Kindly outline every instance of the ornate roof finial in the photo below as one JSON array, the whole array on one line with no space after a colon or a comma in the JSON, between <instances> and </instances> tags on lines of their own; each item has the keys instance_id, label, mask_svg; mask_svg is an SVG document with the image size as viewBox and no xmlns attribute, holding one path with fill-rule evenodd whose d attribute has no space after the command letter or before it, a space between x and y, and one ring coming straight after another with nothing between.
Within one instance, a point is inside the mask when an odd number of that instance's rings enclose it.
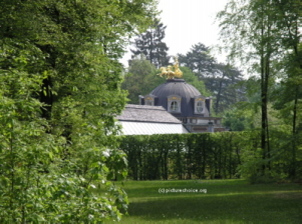
<instances>
[{"instance_id":1,"label":"ornate roof finial","mask_svg":"<svg viewBox=\"0 0 302 224\"><path fill-rule=\"evenodd\" d=\"M165 76L167 80L168 79L174 79L175 77L180 78L181 78L183 73L182 72L179 68L179 64L178 59L177 57L174 57L175 64L174 65L170 65L166 67L162 67L160 68L161 72L160 74L157 74L162 77Z\"/></svg>"}]
</instances>

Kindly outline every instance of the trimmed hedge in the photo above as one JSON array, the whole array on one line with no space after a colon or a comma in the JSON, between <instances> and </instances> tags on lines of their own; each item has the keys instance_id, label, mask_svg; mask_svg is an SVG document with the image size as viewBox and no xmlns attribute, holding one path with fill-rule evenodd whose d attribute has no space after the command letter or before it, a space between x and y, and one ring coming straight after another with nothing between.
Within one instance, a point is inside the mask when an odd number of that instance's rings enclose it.
<instances>
[{"instance_id":1,"label":"trimmed hedge","mask_svg":"<svg viewBox=\"0 0 302 224\"><path fill-rule=\"evenodd\" d=\"M120 148L128 155L129 171L129 178L136 180L177 179L212 178L234 178L239 177L238 171L238 167L241 163L241 158L240 153L243 147L249 146L258 148L259 142L259 138L252 138L251 133L241 132L224 132L220 133L180 134L157 135L135 136L123 136Z\"/></svg>"}]
</instances>

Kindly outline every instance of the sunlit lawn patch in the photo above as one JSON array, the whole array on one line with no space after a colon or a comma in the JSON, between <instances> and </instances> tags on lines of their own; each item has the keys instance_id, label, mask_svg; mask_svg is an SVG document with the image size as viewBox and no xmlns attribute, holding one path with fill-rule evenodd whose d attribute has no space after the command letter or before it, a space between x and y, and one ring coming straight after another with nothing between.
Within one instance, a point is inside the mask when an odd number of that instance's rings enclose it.
<instances>
[{"instance_id":1,"label":"sunlit lawn patch","mask_svg":"<svg viewBox=\"0 0 302 224\"><path fill-rule=\"evenodd\" d=\"M137 224L146 223L211 223L209 224L228 223L301 223L302 217L302 186L297 184L267 184L251 185L243 180L197 180L184 180L182 181L128 181L124 183L124 187L128 194L130 202L129 209L129 215L123 217L121 223ZM188 191L186 192L176 192L178 191ZM198 191L198 193L193 192Z\"/></svg>"}]
</instances>

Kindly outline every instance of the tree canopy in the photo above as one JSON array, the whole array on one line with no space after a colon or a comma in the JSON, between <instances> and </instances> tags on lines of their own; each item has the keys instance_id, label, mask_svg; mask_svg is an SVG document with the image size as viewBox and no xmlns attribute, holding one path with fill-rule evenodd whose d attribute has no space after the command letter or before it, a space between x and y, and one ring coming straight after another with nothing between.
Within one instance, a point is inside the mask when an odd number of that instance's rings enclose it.
<instances>
[{"instance_id":1,"label":"tree canopy","mask_svg":"<svg viewBox=\"0 0 302 224\"><path fill-rule=\"evenodd\" d=\"M156 87L161 84L162 80L160 77L155 74L159 73L159 72L153 64L142 55L140 56L142 57L135 57L137 58L131 60L131 63L128 69L128 72L125 77L124 81L122 85L122 88L128 91L128 95L129 103L136 104L140 103L139 102L139 95L145 95L149 93Z\"/></svg>"},{"instance_id":2,"label":"tree canopy","mask_svg":"<svg viewBox=\"0 0 302 224\"><path fill-rule=\"evenodd\" d=\"M122 65L116 60L123 55L126 40L138 31L143 31L151 24L156 13L154 0L114 0L68 1L46 0L29 1L14 0L10 1L0 1L0 80L1 84L0 95L0 177L0 192L1 198L0 223L37 223L41 222L62 223L99 223L109 218L120 219L122 209L127 208L126 194L109 180L123 178L126 174L124 153L118 150L115 135L119 130L115 124L114 117L120 113L125 103L125 92L120 89ZM96 195L92 189L96 188L100 194Z\"/></svg>"},{"instance_id":3,"label":"tree canopy","mask_svg":"<svg viewBox=\"0 0 302 224\"><path fill-rule=\"evenodd\" d=\"M235 103L240 101L245 100L244 95L244 89L241 84L243 80L243 76L241 72L237 69L232 66L217 62L214 57L212 57L210 53L210 49L203 44L199 43L192 46L191 50L184 55L179 53L179 60L181 65L190 68L194 73L198 79L204 82L207 89L214 97L214 109L216 113L221 113Z\"/></svg>"},{"instance_id":4,"label":"tree canopy","mask_svg":"<svg viewBox=\"0 0 302 224\"><path fill-rule=\"evenodd\" d=\"M290 149L290 155L286 153L291 159L289 170L287 174L293 179L297 177L297 164L299 160L299 146L301 137L301 102L301 70L302 66L301 61L301 35L299 32L301 25L301 18L302 6L301 1L295 0L274 1L262 0L248 0L238 1L230 0L224 10L218 14L221 30L221 36L226 44L225 48L231 58L237 58L250 67L251 71L257 74L257 88L253 87L255 93L258 97L258 103L261 109L261 152L262 160L258 160L258 169L261 165L261 175L271 175L271 166L274 161L273 157L275 156L271 147L271 136L274 132L283 133L287 140L283 139ZM277 127L270 118L273 114L280 119ZM283 125L285 120L291 127Z\"/></svg>"},{"instance_id":5,"label":"tree canopy","mask_svg":"<svg viewBox=\"0 0 302 224\"><path fill-rule=\"evenodd\" d=\"M139 35L135 40L134 45L136 49L132 49L131 51L133 54L133 58L138 55L142 55L141 54L145 55L146 59L148 60L157 68L168 65L170 57L169 57L167 52L169 48L167 46L163 41L163 40L165 36L165 32L166 26L165 26L157 19L156 19L153 25L148 28L147 31Z\"/></svg>"}]
</instances>

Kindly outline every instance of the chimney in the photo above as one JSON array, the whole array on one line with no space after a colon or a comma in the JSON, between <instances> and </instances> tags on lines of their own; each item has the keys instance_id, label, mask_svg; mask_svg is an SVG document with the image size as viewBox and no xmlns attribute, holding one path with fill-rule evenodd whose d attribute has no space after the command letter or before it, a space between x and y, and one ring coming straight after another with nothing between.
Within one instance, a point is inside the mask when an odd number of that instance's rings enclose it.
<instances>
[{"instance_id":1,"label":"chimney","mask_svg":"<svg viewBox=\"0 0 302 224\"><path fill-rule=\"evenodd\" d=\"M144 96L140 95L139 96L139 104L141 105L145 105L145 103Z\"/></svg>"}]
</instances>

